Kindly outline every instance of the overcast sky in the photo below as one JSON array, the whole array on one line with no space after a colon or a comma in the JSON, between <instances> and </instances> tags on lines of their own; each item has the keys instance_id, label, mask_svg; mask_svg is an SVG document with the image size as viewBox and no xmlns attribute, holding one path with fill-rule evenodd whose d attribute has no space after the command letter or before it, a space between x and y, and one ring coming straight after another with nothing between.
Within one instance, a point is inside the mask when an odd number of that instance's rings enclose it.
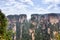
<instances>
[{"instance_id":1,"label":"overcast sky","mask_svg":"<svg viewBox=\"0 0 60 40\"><path fill-rule=\"evenodd\" d=\"M17 15L20 14L27 14L28 17L28 19L31 14L35 14L35 13L39 14L52 13L52 12L55 13L60 13L60 0L0 0L0 8L5 15L7 15L14 14L12 15L17 14Z\"/></svg>"}]
</instances>

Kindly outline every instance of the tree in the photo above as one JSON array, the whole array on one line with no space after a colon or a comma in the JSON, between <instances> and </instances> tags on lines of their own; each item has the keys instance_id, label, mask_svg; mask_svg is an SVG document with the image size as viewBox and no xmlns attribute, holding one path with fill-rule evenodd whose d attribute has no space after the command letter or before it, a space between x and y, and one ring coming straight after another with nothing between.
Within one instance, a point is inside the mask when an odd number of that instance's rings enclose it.
<instances>
[{"instance_id":1,"label":"tree","mask_svg":"<svg viewBox=\"0 0 60 40\"><path fill-rule=\"evenodd\" d=\"M7 27L8 22L6 17L5 16L1 11L0 9L0 40L11 40L12 38L11 37L12 31L9 30L8 32Z\"/></svg>"}]
</instances>

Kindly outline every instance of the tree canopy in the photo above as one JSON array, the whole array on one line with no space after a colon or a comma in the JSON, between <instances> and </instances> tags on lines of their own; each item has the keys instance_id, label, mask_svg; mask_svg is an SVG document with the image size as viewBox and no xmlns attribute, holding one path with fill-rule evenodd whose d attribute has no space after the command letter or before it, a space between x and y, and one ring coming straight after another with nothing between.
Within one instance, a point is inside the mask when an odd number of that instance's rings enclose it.
<instances>
[{"instance_id":1,"label":"tree canopy","mask_svg":"<svg viewBox=\"0 0 60 40\"><path fill-rule=\"evenodd\" d=\"M3 14L1 10L0 11L0 40L12 40L10 39L11 37L11 31L8 31L7 28L7 24L8 24L6 16Z\"/></svg>"}]
</instances>

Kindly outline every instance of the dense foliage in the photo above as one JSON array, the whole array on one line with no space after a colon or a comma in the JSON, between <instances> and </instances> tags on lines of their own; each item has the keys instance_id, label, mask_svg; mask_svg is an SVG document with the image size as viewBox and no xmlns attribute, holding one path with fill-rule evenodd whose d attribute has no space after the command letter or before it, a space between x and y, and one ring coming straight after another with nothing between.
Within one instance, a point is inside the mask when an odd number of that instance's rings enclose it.
<instances>
[{"instance_id":1,"label":"dense foliage","mask_svg":"<svg viewBox=\"0 0 60 40\"><path fill-rule=\"evenodd\" d=\"M8 32L7 27L7 23L8 25L7 19L4 14L0 11L0 40L12 40L11 36L12 32L11 34L12 31L9 30Z\"/></svg>"}]
</instances>

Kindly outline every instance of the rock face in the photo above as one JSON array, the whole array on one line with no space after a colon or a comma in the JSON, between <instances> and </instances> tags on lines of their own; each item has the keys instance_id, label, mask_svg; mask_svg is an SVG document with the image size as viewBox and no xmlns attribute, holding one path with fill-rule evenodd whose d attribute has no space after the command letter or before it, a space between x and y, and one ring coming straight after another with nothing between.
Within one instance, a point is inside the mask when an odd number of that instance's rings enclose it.
<instances>
[{"instance_id":1,"label":"rock face","mask_svg":"<svg viewBox=\"0 0 60 40\"><path fill-rule=\"evenodd\" d=\"M31 15L31 19L28 22L27 15L26 14L20 14L20 15L8 15L7 18L8 19L9 25L8 27L9 30L13 30L14 33L17 33L13 35L13 40L30 40L30 39L33 40L33 38L32 39L30 38L31 35L29 35L30 33L29 33L29 30L30 30L30 24L32 24L35 25L36 27L32 27L32 28L35 28L34 30L37 28L39 29L39 26L40 24L44 24L45 26L48 26L49 23L51 23L53 25L53 24L56 24L59 23L58 25L60 26L60 14L57 14L57 13L43 14L42 16L41 14L33 14ZM59 33L60 29L58 30ZM34 34L35 35L35 32L32 35ZM37 40L40 40L41 38ZM37 39L34 37L35 39ZM42 29L40 28L40 29ZM24 36L24 35L26 35ZM46 24L46 25L45 24ZM48 28L48 27L47 28ZM60 28L60 27L59 28ZM37 35L38 36L38 35ZM42 40L43 40L43 39Z\"/></svg>"}]
</instances>

